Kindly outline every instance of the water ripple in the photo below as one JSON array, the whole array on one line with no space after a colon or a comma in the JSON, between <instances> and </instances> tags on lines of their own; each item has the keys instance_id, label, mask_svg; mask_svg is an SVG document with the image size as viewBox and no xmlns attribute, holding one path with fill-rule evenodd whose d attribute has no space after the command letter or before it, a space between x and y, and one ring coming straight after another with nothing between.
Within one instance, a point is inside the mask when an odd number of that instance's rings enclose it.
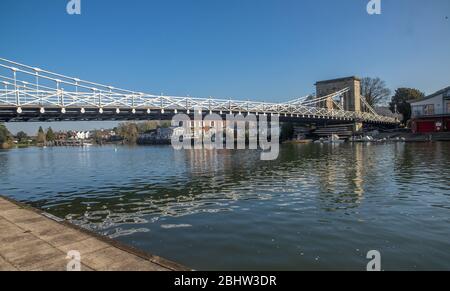
<instances>
[{"instance_id":1,"label":"water ripple","mask_svg":"<svg viewBox=\"0 0 450 291\"><path fill-rule=\"evenodd\" d=\"M449 250L450 170L450 147L446 143L420 144L391 144L381 145L345 144L338 147L323 145L282 145L279 160L268 162L260 161L258 151L175 151L168 147L122 147L116 152L113 147L26 149L0 151L0 192L35 206L87 228L199 269L361 269L366 265L363 249L379 249L388 257L386 269L401 268L450 269L450 255L442 250Z\"/></svg>"}]
</instances>

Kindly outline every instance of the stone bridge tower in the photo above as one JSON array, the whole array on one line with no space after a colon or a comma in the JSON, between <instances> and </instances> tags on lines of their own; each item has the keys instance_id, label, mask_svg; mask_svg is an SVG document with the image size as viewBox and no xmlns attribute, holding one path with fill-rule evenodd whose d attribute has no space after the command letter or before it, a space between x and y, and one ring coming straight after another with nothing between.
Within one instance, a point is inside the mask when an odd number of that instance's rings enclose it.
<instances>
[{"instance_id":1,"label":"stone bridge tower","mask_svg":"<svg viewBox=\"0 0 450 291\"><path fill-rule=\"evenodd\" d=\"M330 80L320 81L315 84L316 88L316 99L333 93L348 87L350 91L344 94L341 98L340 103L344 110L351 111L361 111L361 102L360 98L361 94L361 80L354 76L350 77L342 78ZM321 102L320 106L329 109L333 109L333 103L331 99Z\"/></svg>"}]
</instances>

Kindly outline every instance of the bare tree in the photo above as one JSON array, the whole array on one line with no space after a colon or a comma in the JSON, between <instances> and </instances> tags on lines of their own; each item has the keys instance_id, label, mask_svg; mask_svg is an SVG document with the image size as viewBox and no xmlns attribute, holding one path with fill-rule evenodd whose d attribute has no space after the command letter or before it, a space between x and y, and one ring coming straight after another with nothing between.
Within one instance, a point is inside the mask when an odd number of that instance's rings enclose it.
<instances>
[{"instance_id":1,"label":"bare tree","mask_svg":"<svg viewBox=\"0 0 450 291\"><path fill-rule=\"evenodd\" d=\"M361 94L365 97L367 102L373 107L377 105L387 98L391 93L390 89L387 88L385 82L379 78L374 78L366 77L361 80Z\"/></svg>"}]
</instances>

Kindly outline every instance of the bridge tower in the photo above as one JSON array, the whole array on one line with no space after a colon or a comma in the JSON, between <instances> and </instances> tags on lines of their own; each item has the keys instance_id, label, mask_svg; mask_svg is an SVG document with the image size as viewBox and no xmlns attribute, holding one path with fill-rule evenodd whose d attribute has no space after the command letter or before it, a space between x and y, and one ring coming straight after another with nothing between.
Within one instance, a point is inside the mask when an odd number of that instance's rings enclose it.
<instances>
[{"instance_id":1,"label":"bridge tower","mask_svg":"<svg viewBox=\"0 0 450 291\"><path fill-rule=\"evenodd\" d=\"M316 88L316 98L323 97L341 90L346 88L350 88L348 92L343 94L339 102L342 108L347 111L352 111L361 112L361 79L354 76L342 78L329 80L319 81L315 84ZM329 98L325 100L320 102L319 106L330 109L334 108L333 100ZM357 132L361 130L363 126L361 122L356 121L354 125L354 131Z\"/></svg>"},{"instance_id":2,"label":"bridge tower","mask_svg":"<svg viewBox=\"0 0 450 291\"><path fill-rule=\"evenodd\" d=\"M349 87L350 91L344 94L341 98L340 103L344 110L351 111L361 111L361 80L353 75L352 77L348 77L330 80L320 81L315 84L316 88L316 98L320 98L336 92ZM333 109L333 103L330 97L329 99L321 102L319 106L330 109Z\"/></svg>"}]
</instances>

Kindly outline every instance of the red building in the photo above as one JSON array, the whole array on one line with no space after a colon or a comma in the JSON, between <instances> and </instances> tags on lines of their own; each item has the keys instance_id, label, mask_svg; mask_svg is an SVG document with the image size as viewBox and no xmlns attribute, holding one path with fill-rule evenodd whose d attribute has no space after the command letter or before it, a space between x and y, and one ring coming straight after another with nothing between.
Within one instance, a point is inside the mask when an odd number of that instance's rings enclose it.
<instances>
[{"instance_id":1,"label":"red building","mask_svg":"<svg viewBox=\"0 0 450 291\"><path fill-rule=\"evenodd\" d=\"M412 131L415 133L426 133L450 131L450 87L448 87L417 101L411 102L412 120Z\"/></svg>"}]
</instances>

